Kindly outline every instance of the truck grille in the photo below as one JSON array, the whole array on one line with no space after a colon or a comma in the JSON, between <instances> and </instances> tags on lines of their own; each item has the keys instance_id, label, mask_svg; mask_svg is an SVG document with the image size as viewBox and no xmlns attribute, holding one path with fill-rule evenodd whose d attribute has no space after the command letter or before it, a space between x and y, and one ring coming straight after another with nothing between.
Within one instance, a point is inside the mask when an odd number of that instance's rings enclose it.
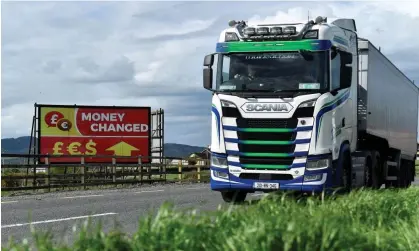
<instances>
[{"instance_id":1,"label":"truck grille","mask_svg":"<svg viewBox=\"0 0 419 251\"><path fill-rule=\"evenodd\" d=\"M283 170L288 170L291 168L286 168L283 166L291 166L293 163L294 158L293 157L283 158L262 158L250 157L252 158L246 157L240 157L239 161L242 165L241 167L242 169L251 170L280 170L285 171ZM268 168L263 168L262 164L263 165L270 165L279 166L276 168L272 167L272 166ZM283 167L278 167L281 166Z\"/></svg>"},{"instance_id":2,"label":"truck grille","mask_svg":"<svg viewBox=\"0 0 419 251\"><path fill-rule=\"evenodd\" d=\"M240 159L239 158L241 164L260 164L279 165L292 165L294 158L295 157L279 158L272 158L252 157L245 157L241 156Z\"/></svg>"},{"instance_id":3,"label":"truck grille","mask_svg":"<svg viewBox=\"0 0 419 251\"><path fill-rule=\"evenodd\" d=\"M261 145L243 144L238 144L239 150L241 152L245 152L264 153L293 153L295 148L295 144L289 145Z\"/></svg>"},{"instance_id":4,"label":"truck grille","mask_svg":"<svg viewBox=\"0 0 419 251\"><path fill-rule=\"evenodd\" d=\"M293 129L296 128L298 123L298 119L293 118L289 119L251 119L237 118L236 123L237 121L237 126L240 128L289 128Z\"/></svg>"},{"instance_id":5,"label":"truck grille","mask_svg":"<svg viewBox=\"0 0 419 251\"><path fill-rule=\"evenodd\" d=\"M239 139L242 140L256 140L277 141L294 141L296 137L297 133L296 132L284 133L270 133L250 132L246 132L238 131L237 134Z\"/></svg>"}]
</instances>

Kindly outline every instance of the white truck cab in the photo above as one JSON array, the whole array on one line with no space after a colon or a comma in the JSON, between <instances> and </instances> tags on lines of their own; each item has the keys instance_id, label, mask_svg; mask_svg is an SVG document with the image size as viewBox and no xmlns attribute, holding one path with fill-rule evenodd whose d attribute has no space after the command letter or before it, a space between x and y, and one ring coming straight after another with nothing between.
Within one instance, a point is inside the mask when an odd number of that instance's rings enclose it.
<instances>
[{"instance_id":1,"label":"white truck cab","mask_svg":"<svg viewBox=\"0 0 419 251\"><path fill-rule=\"evenodd\" d=\"M225 201L243 201L248 193L258 191L291 190L303 192L321 192L340 187L347 189L367 185L376 186L387 181L387 156L377 160L377 156L390 154L392 147L399 155L402 150L397 143L391 147L389 137L371 134L364 114L366 89L359 98L360 87L359 75L360 40L357 36L354 19L342 19L328 20L322 16L313 21L290 24L259 24L249 25L242 21L230 21L230 27L221 32L215 53L206 56L204 60L203 87L212 91L211 158L211 189L221 192ZM414 155L410 156L410 145L405 160L416 155L418 88L402 81L403 88L410 88L409 102L416 106L415 113L409 115L409 121L416 122L414 132L409 127L408 132L414 139ZM390 94L375 89L373 96ZM406 175L405 180L413 180L414 172ZM381 143L387 146L373 147ZM386 126L386 131L395 129ZM410 162L405 169L410 171Z\"/></svg>"}]
</instances>

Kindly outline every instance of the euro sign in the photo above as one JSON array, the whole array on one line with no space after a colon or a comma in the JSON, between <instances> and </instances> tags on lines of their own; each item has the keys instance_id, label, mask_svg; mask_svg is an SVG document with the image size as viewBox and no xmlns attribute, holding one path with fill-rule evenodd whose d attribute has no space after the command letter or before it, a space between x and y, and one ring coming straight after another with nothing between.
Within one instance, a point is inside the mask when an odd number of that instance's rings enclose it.
<instances>
[{"instance_id":1,"label":"euro sign","mask_svg":"<svg viewBox=\"0 0 419 251\"><path fill-rule=\"evenodd\" d=\"M72 142L72 144L71 142L67 148L68 151L70 155L81 155L81 151L80 153L79 148L81 145L81 143L77 142Z\"/></svg>"}]
</instances>

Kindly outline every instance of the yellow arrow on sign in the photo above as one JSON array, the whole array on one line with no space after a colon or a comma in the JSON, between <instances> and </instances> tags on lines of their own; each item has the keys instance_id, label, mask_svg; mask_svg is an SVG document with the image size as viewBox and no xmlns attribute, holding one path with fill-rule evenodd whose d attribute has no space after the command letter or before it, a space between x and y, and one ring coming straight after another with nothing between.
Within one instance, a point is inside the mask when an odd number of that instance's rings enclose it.
<instances>
[{"instance_id":1,"label":"yellow arrow on sign","mask_svg":"<svg viewBox=\"0 0 419 251\"><path fill-rule=\"evenodd\" d=\"M138 150L140 150L135 147L123 141L122 141L107 149L105 150L108 151L114 151L114 154L118 156L131 156L132 151Z\"/></svg>"}]
</instances>

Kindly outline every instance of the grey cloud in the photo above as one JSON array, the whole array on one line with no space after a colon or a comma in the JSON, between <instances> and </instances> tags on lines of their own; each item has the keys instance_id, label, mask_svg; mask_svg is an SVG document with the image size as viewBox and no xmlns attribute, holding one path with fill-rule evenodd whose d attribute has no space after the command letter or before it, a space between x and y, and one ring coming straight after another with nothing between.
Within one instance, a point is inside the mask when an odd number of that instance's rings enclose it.
<instances>
[{"instance_id":1,"label":"grey cloud","mask_svg":"<svg viewBox=\"0 0 419 251\"><path fill-rule=\"evenodd\" d=\"M286 11L296 6L305 6L301 10L287 13L295 18L298 13L305 19L309 8L312 17L324 12L335 15L356 16L360 32L368 35L383 46L385 52L413 78L419 81L418 70L416 65L418 41L408 32L395 37L385 31L378 35L373 31L385 22L389 30L396 30L401 19L409 30L418 25L414 19L397 13L390 17L396 21L391 25L386 22L389 13L381 10L379 6L370 10L360 5L335 3L267 2L234 2L64 2L56 3L34 2L2 3L2 109L2 121L3 137L23 135L31 120L33 103L116 105L151 105L153 109L164 108L166 113L166 142L174 142L204 145L209 143L211 94L202 88L202 61L205 54L213 52L220 31L225 28L230 19L249 19L256 14L262 17L269 15L274 16L280 11ZM166 33L162 31L177 29L185 22L195 22L196 26L180 31ZM399 46L401 42L412 40L409 46ZM147 30L153 31L148 39L146 35Z\"/></svg>"},{"instance_id":2,"label":"grey cloud","mask_svg":"<svg viewBox=\"0 0 419 251\"><path fill-rule=\"evenodd\" d=\"M62 66L62 65L61 61L57 60L50 60L46 62L45 62L43 66L43 69L45 73L49 74L53 74L57 72Z\"/></svg>"}]
</instances>

